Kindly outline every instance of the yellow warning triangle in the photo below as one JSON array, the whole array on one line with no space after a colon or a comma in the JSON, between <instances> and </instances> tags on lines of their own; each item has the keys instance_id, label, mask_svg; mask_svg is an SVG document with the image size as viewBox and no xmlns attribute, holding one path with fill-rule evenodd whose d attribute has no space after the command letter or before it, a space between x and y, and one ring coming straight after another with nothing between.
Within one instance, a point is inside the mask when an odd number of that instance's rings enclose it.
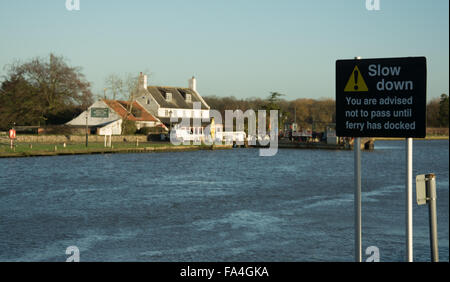
<instances>
[{"instance_id":1,"label":"yellow warning triangle","mask_svg":"<svg viewBox=\"0 0 450 282\"><path fill-rule=\"evenodd\" d=\"M353 70L347 83L345 87L344 92L367 92L368 90L367 86L362 76L360 71L356 65L354 69L355 70Z\"/></svg>"}]
</instances>

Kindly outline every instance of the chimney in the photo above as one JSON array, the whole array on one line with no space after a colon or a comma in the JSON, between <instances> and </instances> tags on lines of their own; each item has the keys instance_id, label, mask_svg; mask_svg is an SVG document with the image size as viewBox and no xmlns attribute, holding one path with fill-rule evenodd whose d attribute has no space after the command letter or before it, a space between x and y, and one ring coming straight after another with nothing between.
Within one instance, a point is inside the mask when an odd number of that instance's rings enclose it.
<instances>
[{"instance_id":1,"label":"chimney","mask_svg":"<svg viewBox=\"0 0 450 282\"><path fill-rule=\"evenodd\" d=\"M196 79L193 75L191 79L189 79L189 88L194 91L196 92Z\"/></svg>"},{"instance_id":2,"label":"chimney","mask_svg":"<svg viewBox=\"0 0 450 282\"><path fill-rule=\"evenodd\" d=\"M139 80L139 87L142 88L146 89L147 87L147 75L143 75L142 71L141 73L140 71Z\"/></svg>"}]
</instances>

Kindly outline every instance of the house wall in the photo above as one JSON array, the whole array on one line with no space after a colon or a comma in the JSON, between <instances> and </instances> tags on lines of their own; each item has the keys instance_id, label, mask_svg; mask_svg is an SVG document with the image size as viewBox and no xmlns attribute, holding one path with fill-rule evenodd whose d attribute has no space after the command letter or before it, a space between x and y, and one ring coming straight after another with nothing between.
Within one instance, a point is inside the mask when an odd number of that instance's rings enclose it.
<instances>
[{"instance_id":1,"label":"house wall","mask_svg":"<svg viewBox=\"0 0 450 282\"><path fill-rule=\"evenodd\" d=\"M99 100L100 101L97 101L88 108L88 125L90 126L94 126L102 124L111 122L122 118L114 111L107 106L103 101ZM109 110L109 114L108 118L99 118L91 117L90 112L91 108L108 108ZM86 123L86 111L84 111L78 116L74 119L66 123L68 125L78 126L87 124Z\"/></svg>"},{"instance_id":2,"label":"house wall","mask_svg":"<svg viewBox=\"0 0 450 282\"><path fill-rule=\"evenodd\" d=\"M170 118L171 116L180 118L184 117L191 118L203 118L207 119L211 117L209 111L210 108L201 96L196 90L196 80L193 76L189 81L189 87L203 104L207 107L207 110L196 109L188 108L165 108L161 107L152 95L148 90L147 83L147 77L141 73L139 77L138 85L138 94L135 100L150 113L157 118Z\"/></svg>"},{"instance_id":3,"label":"house wall","mask_svg":"<svg viewBox=\"0 0 450 282\"><path fill-rule=\"evenodd\" d=\"M184 109L163 108L159 108L157 116L160 117L164 117L168 118L172 116L174 117L178 117L199 118L209 118L209 110L204 110ZM171 114L169 113L172 112Z\"/></svg>"},{"instance_id":4,"label":"house wall","mask_svg":"<svg viewBox=\"0 0 450 282\"><path fill-rule=\"evenodd\" d=\"M145 89L146 90L141 90L140 89L138 98L136 98L136 101L145 109L151 114L156 117L158 116L158 110L160 106L147 90Z\"/></svg>"},{"instance_id":5,"label":"house wall","mask_svg":"<svg viewBox=\"0 0 450 282\"><path fill-rule=\"evenodd\" d=\"M98 129L98 135L110 135L108 134L115 135L120 135L122 130L122 120L120 119L105 126Z\"/></svg>"},{"instance_id":6,"label":"house wall","mask_svg":"<svg viewBox=\"0 0 450 282\"><path fill-rule=\"evenodd\" d=\"M145 127L154 127L161 123L160 122L146 121L137 121L136 124L136 126L138 130Z\"/></svg>"}]
</instances>

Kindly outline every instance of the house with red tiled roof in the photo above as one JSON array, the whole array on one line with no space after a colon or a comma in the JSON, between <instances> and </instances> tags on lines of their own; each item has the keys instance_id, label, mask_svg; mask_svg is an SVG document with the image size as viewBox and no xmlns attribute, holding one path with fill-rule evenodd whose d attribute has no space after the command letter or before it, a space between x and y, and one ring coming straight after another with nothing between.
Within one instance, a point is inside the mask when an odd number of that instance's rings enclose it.
<instances>
[{"instance_id":1,"label":"house with red tiled roof","mask_svg":"<svg viewBox=\"0 0 450 282\"><path fill-rule=\"evenodd\" d=\"M97 101L92 105L88 109L72 120L66 123L66 125L83 128L88 127L91 134L106 135L104 134L120 135L122 131L122 124L123 120L129 120L135 122L137 130L144 128L161 127L165 130L168 130L161 121L154 116L137 101L131 103L128 101L112 100L102 99Z\"/></svg>"},{"instance_id":2,"label":"house with red tiled roof","mask_svg":"<svg viewBox=\"0 0 450 282\"><path fill-rule=\"evenodd\" d=\"M68 122L67 125L78 127L86 126L86 120L93 133L97 132L102 135L112 130L113 134L120 134L122 120L127 119L135 122L138 129L145 127L161 127L167 131L169 127L178 128L182 120L189 121L189 125L183 124L184 128L193 132L203 132L205 127L210 124L210 107L196 90L197 81L195 77L189 78L188 87L158 86L153 86L147 85L147 76L141 72L138 79L137 91L134 94L134 100L132 104L127 101L109 100L103 99L96 102L87 110L74 119Z\"/></svg>"}]
</instances>

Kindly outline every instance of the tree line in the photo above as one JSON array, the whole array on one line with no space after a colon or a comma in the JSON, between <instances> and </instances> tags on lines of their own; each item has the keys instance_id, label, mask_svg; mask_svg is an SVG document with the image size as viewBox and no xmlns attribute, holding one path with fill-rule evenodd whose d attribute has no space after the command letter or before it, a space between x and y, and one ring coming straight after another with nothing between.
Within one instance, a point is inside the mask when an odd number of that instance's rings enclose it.
<instances>
[{"instance_id":1,"label":"tree line","mask_svg":"<svg viewBox=\"0 0 450 282\"><path fill-rule=\"evenodd\" d=\"M280 114L279 119L279 129L283 131L283 124L296 122L301 129L308 129L318 131L324 130L326 126L335 123L335 104L334 100L325 98L321 99L303 99L287 100L282 98L283 94L276 92L271 92L264 98L253 98L239 99L233 96L227 97L207 96L203 97L207 104L213 109L218 110L225 118L225 110L234 110L239 109L244 112L250 109L255 111L260 110L278 110Z\"/></svg>"},{"instance_id":2,"label":"tree line","mask_svg":"<svg viewBox=\"0 0 450 282\"><path fill-rule=\"evenodd\" d=\"M296 122L301 129L309 129L317 131L324 131L327 125L333 125L336 119L335 112L335 103L334 99L311 99L304 98L292 100L279 99L275 102L277 106L272 109L278 109L281 113L280 125L284 122L291 123ZM232 96L228 97L207 96L203 98L210 106L213 109L219 110L224 118L225 110L234 110L239 109L243 111L250 109L256 110L261 109L268 109L268 105L273 105L271 99L276 92L272 92L267 99L255 98L239 99ZM432 99L427 104L427 127L432 128L449 128L449 96L446 94L442 94L439 98Z\"/></svg>"},{"instance_id":3,"label":"tree line","mask_svg":"<svg viewBox=\"0 0 450 282\"><path fill-rule=\"evenodd\" d=\"M82 73L80 67L69 66L65 58L51 54L43 58L37 57L24 62L16 61L4 67L6 74L2 78L0 85L0 130L8 130L13 124L20 125L44 126L64 124L78 115L94 102L94 98L90 84ZM283 124L296 122L301 129L310 129L316 131L323 131L327 125L335 123L335 99L324 98L320 99L305 99L285 100L283 94L278 92L268 92L261 97L240 99L233 96L227 97L210 96L206 95L203 98L211 108L219 111L225 118L225 110L234 110L239 109L244 112L249 109L258 110L278 110L280 114L279 119L279 129L283 131ZM111 74L105 78L104 93L96 94L96 98L134 100L134 91L137 86L137 76L130 74L123 76ZM438 98L429 101L427 105L427 127L448 127L449 98L447 94L443 94Z\"/></svg>"},{"instance_id":4,"label":"tree line","mask_svg":"<svg viewBox=\"0 0 450 282\"><path fill-rule=\"evenodd\" d=\"M37 57L25 62L16 61L11 64L4 67L7 74L3 76L0 88L0 127L3 131L9 128L14 124L19 125L46 125L63 124L82 112L87 106L93 103L93 97L90 88L90 84L81 72L81 68L77 67L72 67L67 64L64 58L50 54L49 58L43 58Z\"/></svg>"},{"instance_id":5,"label":"tree line","mask_svg":"<svg viewBox=\"0 0 450 282\"><path fill-rule=\"evenodd\" d=\"M427 127L449 127L449 96L446 94L441 94L441 96L432 100L428 102L427 107Z\"/></svg>"}]
</instances>

